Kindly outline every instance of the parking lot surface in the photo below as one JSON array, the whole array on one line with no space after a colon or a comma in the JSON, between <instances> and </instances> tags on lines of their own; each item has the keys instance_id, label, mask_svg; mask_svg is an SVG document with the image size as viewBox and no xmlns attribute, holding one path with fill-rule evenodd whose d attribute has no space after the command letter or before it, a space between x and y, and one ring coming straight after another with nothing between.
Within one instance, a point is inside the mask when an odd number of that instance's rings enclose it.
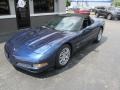
<instances>
[{"instance_id":1,"label":"parking lot surface","mask_svg":"<svg viewBox=\"0 0 120 90\"><path fill-rule=\"evenodd\" d=\"M43 73L37 75L24 72L25 71L18 71L14 69L12 65L8 62L4 55L4 49L3 51L4 43L0 43L0 90L120 90L120 21L112 21L106 20L105 30L104 32L102 41L98 44L90 44L86 46L81 50L78 51L72 58L72 59L68 65L64 68L57 70L52 69Z\"/></svg>"}]
</instances>

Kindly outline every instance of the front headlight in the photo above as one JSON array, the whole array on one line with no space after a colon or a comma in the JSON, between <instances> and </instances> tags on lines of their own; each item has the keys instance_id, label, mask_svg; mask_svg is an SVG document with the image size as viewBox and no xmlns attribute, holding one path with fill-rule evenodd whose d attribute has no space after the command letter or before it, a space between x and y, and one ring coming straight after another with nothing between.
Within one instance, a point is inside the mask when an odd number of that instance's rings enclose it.
<instances>
[{"instance_id":1,"label":"front headlight","mask_svg":"<svg viewBox=\"0 0 120 90\"><path fill-rule=\"evenodd\" d=\"M43 63L39 64L33 64L33 67L37 68L41 68L47 66L49 64L47 63Z\"/></svg>"}]
</instances>

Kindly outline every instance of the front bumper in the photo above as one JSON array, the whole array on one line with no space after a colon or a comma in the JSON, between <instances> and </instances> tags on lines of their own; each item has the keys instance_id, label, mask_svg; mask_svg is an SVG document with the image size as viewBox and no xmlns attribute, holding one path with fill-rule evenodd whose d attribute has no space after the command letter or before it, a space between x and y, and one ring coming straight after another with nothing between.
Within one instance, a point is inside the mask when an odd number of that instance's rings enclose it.
<instances>
[{"instance_id":1,"label":"front bumper","mask_svg":"<svg viewBox=\"0 0 120 90\"><path fill-rule=\"evenodd\" d=\"M10 63L15 67L19 68L26 71L33 73L39 73L44 71L49 68L49 63L47 66L39 68L33 67L33 63L20 60L19 60L16 58L5 48L4 53L5 51L5 55Z\"/></svg>"},{"instance_id":2,"label":"front bumper","mask_svg":"<svg viewBox=\"0 0 120 90\"><path fill-rule=\"evenodd\" d=\"M21 69L32 73L39 73L44 71L48 69L48 66L43 67L39 68L36 68L32 66L34 65L24 62L20 62L14 59L15 60L8 58L8 60L13 66Z\"/></svg>"},{"instance_id":3,"label":"front bumper","mask_svg":"<svg viewBox=\"0 0 120 90\"><path fill-rule=\"evenodd\" d=\"M120 19L120 14L116 14L118 15L114 15L113 17L119 19Z\"/></svg>"},{"instance_id":4,"label":"front bumper","mask_svg":"<svg viewBox=\"0 0 120 90\"><path fill-rule=\"evenodd\" d=\"M21 69L32 73L39 73L44 71L48 69L48 67L47 66L42 68L37 69L32 67L30 68L31 67L20 66L16 64L17 65L13 65L13 66Z\"/></svg>"},{"instance_id":5,"label":"front bumper","mask_svg":"<svg viewBox=\"0 0 120 90\"><path fill-rule=\"evenodd\" d=\"M120 19L120 15L117 15L117 18Z\"/></svg>"}]
</instances>

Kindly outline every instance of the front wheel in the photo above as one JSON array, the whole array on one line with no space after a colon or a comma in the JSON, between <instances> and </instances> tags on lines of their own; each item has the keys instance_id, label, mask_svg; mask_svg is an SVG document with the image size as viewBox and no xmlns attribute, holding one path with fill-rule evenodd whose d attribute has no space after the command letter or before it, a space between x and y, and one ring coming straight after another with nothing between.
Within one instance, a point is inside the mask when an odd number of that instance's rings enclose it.
<instances>
[{"instance_id":1,"label":"front wheel","mask_svg":"<svg viewBox=\"0 0 120 90\"><path fill-rule=\"evenodd\" d=\"M108 20L112 20L112 14L108 14L107 18Z\"/></svg>"},{"instance_id":2,"label":"front wheel","mask_svg":"<svg viewBox=\"0 0 120 90\"><path fill-rule=\"evenodd\" d=\"M67 45L63 45L59 50L56 56L56 68L60 68L66 66L70 59L71 55L71 47L70 46L66 44Z\"/></svg>"},{"instance_id":3,"label":"front wheel","mask_svg":"<svg viewBox=\"0 0 120 90\"><path fill-rule=\"evenodd\" d=\"M95 41L96 43L100 42L102 38L103 30L104 29L100 28L99 32Z\"/></svg>"}]
</instances>

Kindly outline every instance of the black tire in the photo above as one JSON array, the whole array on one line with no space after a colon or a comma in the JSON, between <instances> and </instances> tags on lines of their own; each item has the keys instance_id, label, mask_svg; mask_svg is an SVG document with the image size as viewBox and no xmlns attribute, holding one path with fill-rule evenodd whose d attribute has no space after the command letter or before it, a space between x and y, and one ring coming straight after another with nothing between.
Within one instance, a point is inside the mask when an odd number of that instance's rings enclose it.
<instances>
[{"instance_id":1,"label":"black tire","mask_svg":"<svg viewBox=\"0 0 120 90\"><path fill-rule=\"evenodd\" d=\"M113 18L112 19L112 14L108 14L107 17L108 20L112 20Z\"/></svg>"},{"instance_id":2,"label":"black tire","mask_svg":"<svg viewBox=\"0 0 120 90\"><path fill-rule=\"evenodd\" d=\"M66 44L62 46L59 50L56 56L56 60L55 67L57 68L61 68L65 66L66 66L70 59L71 55L71 47L67 44ZM69 49L70 53L68 61L64 64L61 64L60 61L60 56L63 56L61 55L64 49Z\"/></svg>"},{"instance_id":3,"label":"black tire","mask_svg":"<svg viewBox=\"0 0 120 90\"><path fill-rule=\"evenodd\" d=\"M104 29L100 28L96 38L94 42L97 43L99 43L100 42L102 38L103 30ZM100 35L102 36L99 36Z\"/></svg>"},{"instance_id":4,"label":"black tire","mask_svg":"<svg viewBox=\"0 0 120 90\"><path fill-rule=\"evenodd\" d=\"M97 18L100 16L99 13L97 13L95 14Z\"/></svg>"}]
</instances>

